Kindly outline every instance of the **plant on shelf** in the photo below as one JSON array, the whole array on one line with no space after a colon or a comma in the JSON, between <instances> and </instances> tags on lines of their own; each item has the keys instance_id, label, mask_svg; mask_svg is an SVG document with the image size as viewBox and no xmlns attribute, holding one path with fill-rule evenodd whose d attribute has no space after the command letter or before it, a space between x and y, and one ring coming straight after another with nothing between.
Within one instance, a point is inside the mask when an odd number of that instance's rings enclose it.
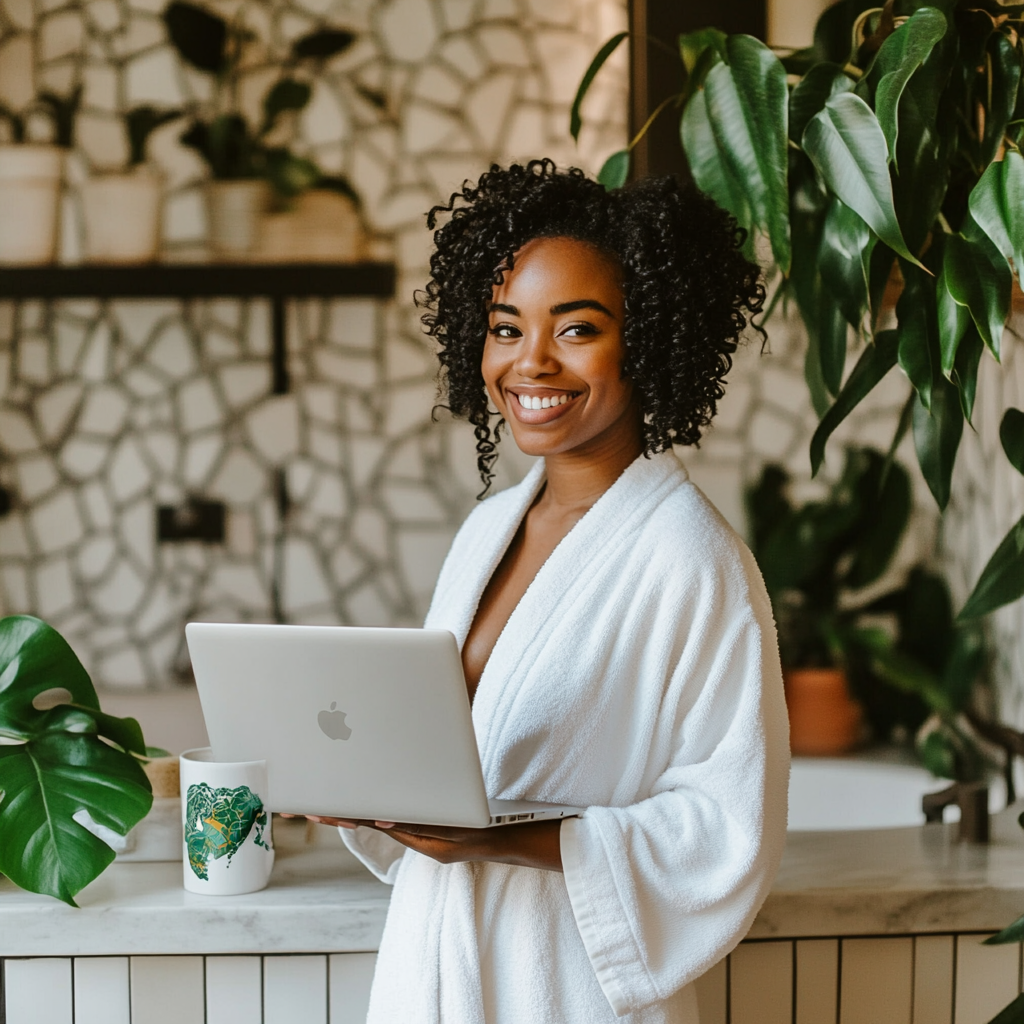
<instances>
[{"instance_id":1,"label":"plant on shelf","mask_svg":"<svg viewBox=\"0 0 1024 1024\"><path fill-rule=\"evenodd\" d=\"M911 486L904 467L871 448L847 448L844 471L823 499L795 506L788 495L789 476L780 466L768 465L745 495L752 546L773 603L793 720L794 748L814 752L814 736L804 740L803 733L821 725L812 717L822 713L821 681L802 682L796 674L802 669L843 671L854 695L864 707L875 737L886 740L901 732L918 736L917 750L923 764L939 776L967 782L979 779L988 767L972 730L963 717L987 663L980 629L954 625L950 595L943 579L916 566L899 585L877 592L890 569L911 514ZM857 722L850 712L844 736L855 741ZM793 707L807 695L811 705ZM833 713L843 715L842 706L832 703Z\"/></svg>"},{"instance_id":2,"label":"plant on shelf","mask_svg":"<svg viewBox=\"0 0 1024 1024\"><path fill-rule=\"evenodd\" d=\"M153 790L140 762L148 753L137 721L103 714L89 676L65 640L54 629L35 617L20 615L0 619L0 775L0 872L28 891L51 895L75 907L74 897L114 860L114 850L95 834L106 828L123 837L149 812Z\"/></svg>"},{"instance_id":3,"label":"plant on shelf","mask_svg":"<svg viewBox=\"0 0 1024 1024\"><path fill-rule=\"evenodd\" d=\"M150 137L156 129L182 116L179 110L158 110L148 104L127 110L123 118L129 154L126 169L94 173L80 188L85 228L85 255L89 262L136 264L156 260L160 252L162 180L160 174L147 162L147 148Z\"/></svg>"},{"instance_id":4,"label":"plant on shelf","mask_svg":"<svg viewBox=\"0 0 1024 1024\"><path fill-rule=\"evenodd\" d=\"M920 469L940 509L949 502L953 467L965 423L974 415L979 363L986 349L998 360L1003 330L1010 313L1013 278L1024 272L1024 41L1024 3L984 0L888 0L882 7L865 0L842 0L825 10L816 25L813 47L779 56L755 38L706 29L680 37L678 47L686 84L655 111L675 110L693 179L770 251L777 282L776 298L791 294L809 335L805 375L821 422L810 444L812 469L819 471L831 433L897 364L909 380L909 390L896 438L912 429ZM1024 545L1003 543L996 556L1017 583L997 592L1002 604L1024 594ZM601 66L624 36L620 34L603 46L581 82L569 127L578 136L581 102ZM879 329L883 293L891 279L901 288L894 329ZM626 180L629 150L612 155L600 174L611 188ZM846 373L847 352L864 343L854 369Z\"/></svg>"},{"instance_id":5,"label":"plant on shelf","mask_svg":"<svg viewBox=\"0 0 1024 1024\"><path fill-rule=\"evenodd\" d=\"M0 264L44 264L53 262L57 253L60 204L65 152L74 145L75 121L83 90L79 85L65 97L49 91L41 92L25 109L17 111L0 105L0 122L6 122L10 143L0 145ZM33 129L36 115L47 118L52 124L47 142L37 141Z\"/></svg>"},{"instance_id":6,"label":"plant on shelf","mask_svg":"<svg viewBox=\"0 0 1024 1024\"><path fill-rule=\"evenodd\" d=\"M325 175L312 160L294 154L289 146L269 141L279 129L285 115L295 115L305 109L312 96L311 80L322 68L326 61L350 48L356 37L346 29L322 28L294 40L277 78L262 100L262 119L257 127L251 126L239 109L239 85L248 46L254 42L254 35L244 22L244 7L231 23L200 6L180 0L173 0L162 14L171 41L184 61L200 71L215 77L215 92L211 113L195 115L181 141L201 155L215 180L266 179L281 202L287 202L312 187L333 189L355 199L355 192L343 177Z\"/></svg>"}]
</instances>

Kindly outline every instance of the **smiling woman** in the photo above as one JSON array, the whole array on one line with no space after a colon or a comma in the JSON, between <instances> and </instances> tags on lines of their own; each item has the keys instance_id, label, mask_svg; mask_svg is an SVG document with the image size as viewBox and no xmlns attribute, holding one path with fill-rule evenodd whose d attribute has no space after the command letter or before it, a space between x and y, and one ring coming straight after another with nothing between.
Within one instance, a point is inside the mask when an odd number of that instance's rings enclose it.
<instances>
[{"instance_id":1,"label":"smiling woman","mask_svg":"<svg viewBox=\"0 0 1024 1024\"><path fill-rule=\"evenodd\" d=\"M379 878L395 884L371 996L369 1024L512 1024L557 1021L561 1024L694 1024L697 1014L693 983L744 936L765 896L781 856L786 824L787 724L771 607L750 553L687 477L671 446L696 443L716 408L739 336L764 299L757 268L741 255L742 236L731 219L701 193L666 178L609 193L578 171L560 172L547 160L524 167L494 168L429 216L450 215L436 233L424 323L440 344L441 378L452 410L475 424L479 467L487 491L502 423L508 425L519 448L542 459L520 485L482 502L459 531L441 573L425 625L452 631L460 650L488 797L547 801L586 809L580 817L486 829L447 828L415 823L343 822L345 842Z\"/></svg>"}]
</instances>

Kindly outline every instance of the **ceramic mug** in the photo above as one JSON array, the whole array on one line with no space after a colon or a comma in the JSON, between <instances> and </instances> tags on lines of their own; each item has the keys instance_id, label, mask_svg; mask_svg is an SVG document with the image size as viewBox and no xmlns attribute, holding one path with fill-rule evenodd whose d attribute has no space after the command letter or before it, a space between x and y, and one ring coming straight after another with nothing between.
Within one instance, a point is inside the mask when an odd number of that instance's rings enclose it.
<instances>
[{"instance_id":1,"label":"ceramic mug","mask_svg":"<svg viewBox=\"0 0 1024 1024\"><path fill-rule=\"evenodd\" d=\"M267 791L266 761L218 762L213 760L211 748L207 747L186 751L180 755L180 779L183 826L183 878L186 891L208 895L237 895L263 889L268 883L274 862L270 815L264 808L264 798Z\"/></svg>"}]
</instances>

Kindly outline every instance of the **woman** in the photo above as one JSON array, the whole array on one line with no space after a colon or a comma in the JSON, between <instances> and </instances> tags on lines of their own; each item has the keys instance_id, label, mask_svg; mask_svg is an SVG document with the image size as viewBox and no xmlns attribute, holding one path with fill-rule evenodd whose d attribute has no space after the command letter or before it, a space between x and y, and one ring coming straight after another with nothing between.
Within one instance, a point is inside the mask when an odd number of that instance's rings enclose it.
<instances>
[{"instance_id":1,"label":"woman","mask_svg":"<svg viewBox=\"0 0 1024 1024\"><path fill-rule=\"evenodd\" d=\"M370 1024L590 1024L621 1019L640 1024L697 1022L692 982L741 940L763 900L780 859L785 830L789 740L770 605L751 555L687 476L670 448L695 443L714 413L738 337L764 298L757 268L740 255L741 232L708 198L671 180L650 180L610 194L577 171L559 172L548 160L491 171L429 215L451 214L436 233L424 322L438 343L449 408L474 423L486 491L502 422L524 452L543 458L521 484L482 502L463 525L442 570L426 626L451 629L460 643L488 795L586 806L581 818L479 830L340 821L347 845L374 873L395 886L371 995Z\"/></svg>"}]
</instances>

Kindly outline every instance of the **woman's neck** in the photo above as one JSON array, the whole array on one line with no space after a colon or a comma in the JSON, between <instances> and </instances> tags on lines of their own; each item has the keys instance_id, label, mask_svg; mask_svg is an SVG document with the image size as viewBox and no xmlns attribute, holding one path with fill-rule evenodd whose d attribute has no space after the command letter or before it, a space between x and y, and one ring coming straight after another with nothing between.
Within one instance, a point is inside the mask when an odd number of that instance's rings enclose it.
<instances>
[{"instance_id":1,"label":"woman's neck","mask_svg":"<svg viewBox=\"0 0 1024 1024\"><path fill-rule=\"evenodd\" d=\"M625 469L643 453L642 423L638 414L629 417L582 448L567 452L550 455L545 458L546 486L536 505L551 514L587 511L612 486Z\"/></svg>"}]
</instances>

